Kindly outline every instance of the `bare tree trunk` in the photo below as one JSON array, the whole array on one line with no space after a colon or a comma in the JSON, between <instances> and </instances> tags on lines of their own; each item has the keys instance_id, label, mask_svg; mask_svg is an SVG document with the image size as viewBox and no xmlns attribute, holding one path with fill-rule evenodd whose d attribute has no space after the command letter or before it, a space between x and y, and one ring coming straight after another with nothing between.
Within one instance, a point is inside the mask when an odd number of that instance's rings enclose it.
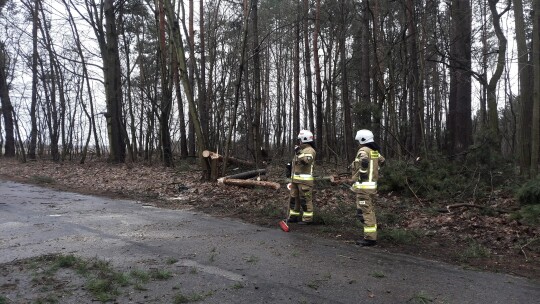
<instances>
[{"instance_id":1,"label":"bare tree trunk","mask_svg":"<svg viewBox=\"0 0 540 304\"><path fill-rule=\"evenodd\" d=\"M452 24L451 37L450 54L451 52L450 65L450 87L448 120L448 143L447 150L450 155L456 154L465 151L472 142L471 100L471 8L469 0L452 0L451 11Z\"/></svg>"},{"instance_id":2,"label":"bare tree trunk","mask_svg":"<svg viewBox=\"0 0 540 304\"><path fill-rule=\"evenodd\" d=\"M132 70L128 69L126 77L126 81L127 91L126 95L128 104L128 110L130 121L130 130L131 140L129 140L129 136L126 135L126 142L128 143L129 153L132 162L136 161L137 155L137 151L136 124L133 109L132 86L131 75L131 71ZM131 47L130 38L129 42L127 36L125 33L125 29L124 10L122 6L119 17L123 41L124 50L125 54L126 66L130 67L131 65L130 61Z\"/></svg>"},{"instance_id":3,"label":"bare tree trunk","mask_svg":"<svg viewBox=\"0 0 540 304\"><path fill-rule=\"evenodd\" d=\"M158 10L159 46L160 55L161 87L160 120L159 118L160 126L160 140L162 151L163 162L166 167L173 167L173 161L169 123L172 101L172 91L169 79L169 71L167 68L168 64L167 55L168 50L165 39L165 18L163 4L163 0L157 0L156 6Z\"/></svg>"},{"instance_id":4,"label":"bare tree trunk","mask_svg":"<svg viewBox=\"0 0 540 304\"><path fill-rule=\"evenodd\" d=\"M531 70L529 66L528 49L525 34L525 30L523 10L523 0L513 0L514 7L516 34L516 38L518 53L519 80L520 90L521 111L520 112L519 130L520 168L522 176L529 176L531 157L531 132L533 103L532 96Z\"/></svg>"},{"instance_id":5,"label":"bare tree trunk","mask_svg":"<svg viewBox=\"0 0 540 304\"><path fill-rule=\"evenodd\" d=\"M39 0L34 0L34 5L33 9L29 3L28 7L32 12L33 23L32 36L33 45L32 66L32 92L30 113L31 121L30 141L28 151L28 158L32 160L36 159L37 131L37 121L36 116L37 100L38 70L38 51L37 47L38 41L38 34L37 36L38 28L38 6Z\"/></svg>"},{"instance_id":6,"label":"bare tree trunk","mask_svg":"<svg viewBox=\"0 0 540 304\"><path fill-rule=\"evenodd\" d=\"M260 126L261 124L261 82L260 59L260 50L258 38L258 0L251 0L251 10L252 32L253 59L254 67L253 75L254 81L254 103L255 109L252 124L252 130L254 142L253 145L253 151L255 158L255 162L257 166L261 160L261 148L263 147L262 143Z\"/></svg>"},{"instance_id":7,"label":"bare tree trunk","mask_svg":"<svg viewBox=\"0 0 540 304\"><path fill-rule=\"evenodd\" d=\"M407 0L406 10L408 34L408 44L410 62L409 60L409 83L411 110L410 117L412 121L412 130L411 147L414 154L418 153L423 144L422 127L424 123L424 110L422 101L420 95L423 89L420 77L418 55L419 54L417 41L418 37L416 23L417 25L416 9L413 0Z\"/></svg>"},{"instance_id":8,"label":"bare tree trunk","mask_svg":"<svg viewBox=\"0 0 540 304\"><path fill-rule=\"evenodd\" d=\"M344 121L344 125L343 125L345 141L345 152L347 163L352 163L353 155L355 148L353 144L354 140L352 133L353 125L352 127L351 110L351 103L349 99L348 76L346 50L346 40L347 36L346 29L347 28L346 24L348 15L346 3L346 0L341 0L340 3L341 14L340 35L340 40L339 44L340 50L341 85Z\"/></svg>"},{"instance_id":9,"label":"bare tree trunk","mask_svg":"<svg viewBox=\"0 0 540 304\"><path fill-rule=\"evenodd\" d=\"M299 65L300 57L300 46L299 48L300 40L300 25L298 19L294 26L294 48L293 79L294 84L293 91L293 95L294 100L293 107L293 135L295 139L300 130L300 86L299 82L300 74L300 63ZM301 6L297 5L297 10L300 11L300 7Z\"/></svg>"},{"instance_id":10,"label":"bare tree trunk","mask_svg":"<svg viewBox=\"0 0 540 304\"><path fill-rule=\"evenodd\" d=\"M180 86L180 82L178 70L178 64L176 56L172 56L173 73L176 96L178 105L179 113L180 137L180 156L185 159L188 155L188 149L185 123L184 106L182 100L182 96Z\"/></svg>"},{"instance_id":11,"label":"bare tree trunk","mask_svg":"<svg viewBox=\"0 0 540 304\"><path fill-rule=\"evenodd\" d=\"M532 59L534 75L533 74L534 83L532 117L531 146L531 163L530 177L535 178L538 173L538 169L540 146L540 1L534 0L533 5L534 16L533 17L533 54Z\"/></svg>"},{"instance_id":12,"label":"bare tree trunk","mask_svg":"<svg viewBox=\"0 0 540 304\"><path fill-rule=\"evenodd\" d=\"M205 46L204 9L203 0L200 0L199 11L199 28L200 44L199 44L201 56L200 63L200 82L198 87L199 89L199 111L201 118L202 131L204 136L206 136L205 140L208 144L209 126L209 120L210 104L207 100L206 85L206 53Z\"/></svg>"},{"instance_id":13,"label":"bare tree trunk","mask_svg":"<svg viewBox=\"0 0 540 304\"><path fill-rule=\"evenodd\" d=\"M15 145L13 113L13 107L10 98L9 93L9 89L7 79L7 71L8 69L4 44L0 42L0 98L3 118L4 122L6 138L5 147L5 151L4 156L9 157L15 157Z\"/></svg>"},{"instance_id":14,"label":"bare tree trunk","mask_svg":"<svg viewBox=\"0 0 540 304\"><path fill-rule=\"evenodd\" d=\"M194 50L195 46L194 21L194 0L189 0L189 20L188 24L189 28L188 41L190 50L192 50ZM188 122L188 147L189 155L195 156L195 148L196 144L195 135L195 129L194 122L189 115L190 118ZM189 65L189 80L192 87L192 92L194 88L193 86L195 77L194 71L195 69L195 60L194 56L190 56ZM196 54L192 51L191 54Z\"/></svg>"},{"instance_id":15,"label":"bare tree trunk","mask_svg":"<svg viewBox=\"0 0 540 304\"><path fill-rule=\"evenodd\" d=\"M313 34L313 43L314 65L315 70L316 90L315 92L316 96L316 139L317 145L319 149L318 153L320 158L324 157L323 140L323 103L322 99L321 76L321 71L319 59L319 50L318 41L320 29L320 0L316 0L315 24L315 28Z\"/></svg>"},{"instance_id":16,"label":"bare tree trunk","mask_svg":"<svg viewBox=\"0 0 540 304\"><path fill-rule=\"evenodd\" d=\"M311 61L311 53L309 41L309 0L303 0L303 6L304 16L303 20L304 44L304 55L306 82L306 105L308 109L309 127L312 132L315 132L314 118L313 107L313 91L312 84Z\"/></svg>"}]
</instances>

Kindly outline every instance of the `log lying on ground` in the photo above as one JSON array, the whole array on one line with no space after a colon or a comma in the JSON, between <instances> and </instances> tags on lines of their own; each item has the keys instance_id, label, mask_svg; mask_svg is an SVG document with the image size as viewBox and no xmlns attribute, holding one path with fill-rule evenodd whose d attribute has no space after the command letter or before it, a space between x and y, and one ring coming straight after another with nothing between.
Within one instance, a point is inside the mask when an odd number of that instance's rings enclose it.
<instances>
[{"instance_id":1,"label":"log lying on ground","mask_svg":"<svg viewBox=\"0 0 540 304\"><path fill-rule=\"evenodd\" d=\"M266 173L266 169L260 169L256 170L253 170L231 175L222 177L222 179L229 179L227 178L236 179L246 179L259 176L261 175L265 175Z\"/></svg>"},{"instance_id":2,"label":"log lying on ground","mask_svg":"<svg viewBox=\"0 0 540 304\"><path fill-rule=\"evenodd\" d=\"M276 190L280 189L280 184L278 183L267 181L245 180L241 179L221 178L217 180L219 184L220 183L227 185L231 185L244 187L257 186L272 188Z\"/></svg>"},{"instance_id":3,"label":"log lying on ground","mask_svg":"<svg viewBox=\"0 0 540 304\"><path fill-rule=\"evenodd\" d=\"M333 185L344 184L344 183L349 184L353 184L355 181L349 176L331 176L332 178L330 181Z\"/></svg>"},{"instance_id":4,"label":"log lying on ground","mask_svg":"<svg viewBox=\"0 0 540 304\"><path fill-rule=\"evenodd\" d=\"M238 165L247 166L255 166L255 163L250 161L240 159L229 156L228 161L230 163ZM223 156L217 153L208 150L204 150L202 154L204 158L208 158L215 159L221 162L224 158Z\"/></svg>"}]
</instances>

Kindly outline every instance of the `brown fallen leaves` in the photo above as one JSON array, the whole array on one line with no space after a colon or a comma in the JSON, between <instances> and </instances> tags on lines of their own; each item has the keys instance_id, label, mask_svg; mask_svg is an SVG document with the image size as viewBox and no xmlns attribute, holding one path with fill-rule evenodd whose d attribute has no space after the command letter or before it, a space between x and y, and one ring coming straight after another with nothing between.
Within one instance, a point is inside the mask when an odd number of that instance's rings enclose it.
<instances>
[{"instance_id":1,"label":"brown fallen leaves","mask_svg":"<svg viewBox=\"0 0 540 304\"><path fill-rule=\"evenodd\" d=\"M450 209L449 213L437 212L449 204L446 200L426 202L392 193L381 193L375 201L380 230L381 248L391 251L412 254L454 263L464 264L483 269L516 274L540 280L540 228L536 226L527 226L513 219L510 212L486 212L490 210L514 210L519 207L515 200L502 194L493 197L486 205L493 208L469 208L465 206ZM75 162L56 163L48 161L38 161L23 163L10 159L0 158L0 175L7 179L44 185L84 193L143 200L164 208L195 208L216 216L236 217L260 225L278 228L277 223L285 217L288 201L288 192L282 169L269 167L267 175L269 181L279 182L282 187L278 190L263 188L245 188L200 182L201 173L196 164L183 164L174 168L166 168L160 165L147 165L139 163L130 166L109 164L103 161L92 161L82 165ZM361 228L355 218L355 197L344 183L314 190L315 219L319 225L303 227L297 231L330 237L349 242L361 236ZM406 242L400 242L389 236L396 231L415 231L415 238ZM292 232L296 228L293 223Z\"/></svg>"}]
</instances>

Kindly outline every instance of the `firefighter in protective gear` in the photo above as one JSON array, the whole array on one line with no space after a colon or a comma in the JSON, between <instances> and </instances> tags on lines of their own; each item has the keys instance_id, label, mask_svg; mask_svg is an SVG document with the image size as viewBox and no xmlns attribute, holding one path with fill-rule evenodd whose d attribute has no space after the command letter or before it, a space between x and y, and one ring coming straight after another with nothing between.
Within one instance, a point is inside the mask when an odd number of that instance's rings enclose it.
<instances>
[{"instance_id":1,"label":"firefighter in protective gear","mask_svg":"<svg viewBox=\"0 0 540 304\"><path fill-rule=\"evenodd\" d=\"M351 190L356 193L357 217L363 225L363 238L356 242L359 246L372 246L376 244L377 236L377 223L373 203L373 199L377 191L377 184L379 167L384 163L385 159L379 152L380 150L379 146L375 143L373 133L369 130L362 129L357 132L355 139L359 144L359 149L351 166L353 170L352 180L356 182L352 185Z\"/></svg>"},{"instance_id":2,"label":"firefighter in protective gear","mask_svg":"<svg viewBox=\"0 0 540 304\"><path fill-rule=\"evenodd\" d=\"M312 132L305 130L301 130L298 135L298 144L295 148L295 155L291 164L291 180L289 210L289 222L309 223L313 223L313 201L312 192L314 183L313 170L316 154L314 147L314 138Z\"/></svg>"}]
</instances>

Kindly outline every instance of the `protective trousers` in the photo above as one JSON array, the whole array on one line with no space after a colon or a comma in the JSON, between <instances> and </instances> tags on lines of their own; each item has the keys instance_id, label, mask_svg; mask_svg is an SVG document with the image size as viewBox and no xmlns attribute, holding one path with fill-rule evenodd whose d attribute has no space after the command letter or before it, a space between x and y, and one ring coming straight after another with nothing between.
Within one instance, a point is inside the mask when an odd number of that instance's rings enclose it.
<instances>
[{"instance_id":1,"label":"protective trousers","mask_svg":"<svg viewBox=\"0 0 540 304\"><path fill-rule=\"evenodd\" d=\"M361 223L363 224L364 239L369 240L377 240L377 224L376 217L373 204L373 199L376 193L376 189L361 189L356 192L357 194L356 200L357 206L357 214Z\"/></svg>"},{"instance_id":2,"label":"protective trousers","mask_svg":"<svg viewBox=\"0 0 540 304\"><path fill-rule=\"evenodd\" d=\"M312 186L305 185L296 183L292 183L290 193L291 200L290 198L289 218L297 219L301 218L303 222L312 222L313 220Z\"/></svg>"}]
</instances>

